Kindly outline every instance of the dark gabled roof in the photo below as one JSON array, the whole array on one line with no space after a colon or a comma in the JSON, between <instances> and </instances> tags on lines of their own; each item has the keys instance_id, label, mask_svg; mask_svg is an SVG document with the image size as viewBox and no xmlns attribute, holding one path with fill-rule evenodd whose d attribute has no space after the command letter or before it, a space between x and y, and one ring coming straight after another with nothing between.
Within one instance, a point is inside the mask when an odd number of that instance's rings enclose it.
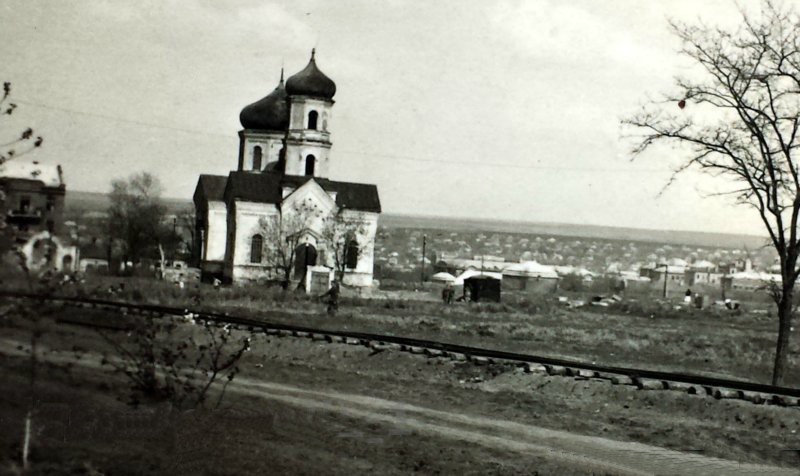
<instances>
[{"instance_id":1,"label":"dark gabled roof","mask_svg":"<svg viewBox=\"0 0 800 476\"><path fill-rule=\"evenodd\" d=\"M196 206L199 201L223 201L228 177L224 176L208 175L202 174L199 178L193 197Z\"/></svg>"},{"instance_id":2,"label":"dark gabled roof","mask_svg":"<svg viewBox=\"0 0 800 476\"><path fill-rule=\"evenodd\" d=\"M226 203L236 199L255 202L279 204L283 199L282 190L284 186L298 188L312 178L326 191L336 192L336 205L341 208L380 213L381 207L376 185L346 182L339 182L317 177L284 175L280 173L270 172L255 173L243 171L233 171L229 174L224 195Z\"/></svg>"},{"instance_id":3,"label":"dark gabled roof","mask_svg":"<svg viewBox=\"0 0 800 476\"><path fill-rule=\"evenodd\" d=\"M344 182L320 181L323 189L337 192L336 199L337 206L342 208L381 213L381 208L377 187L375 184L368 184Z\"/></svg>"}]
</instances>

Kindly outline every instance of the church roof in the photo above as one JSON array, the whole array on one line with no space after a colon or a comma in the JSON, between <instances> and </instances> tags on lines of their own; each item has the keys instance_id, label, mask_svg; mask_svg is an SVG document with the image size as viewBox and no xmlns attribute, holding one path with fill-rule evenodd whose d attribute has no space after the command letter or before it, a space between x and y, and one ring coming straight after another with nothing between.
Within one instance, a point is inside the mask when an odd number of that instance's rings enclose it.
<instances>
[{"instance_id":1,"label":"church roof","mask_svg":"<svg viewBox=\"0 0 800 476\"><path fill-rule=\"evenodd\" d=\"M283 79L283 72L282 70L279 85L269 94L263 98L243 108L239 115L241 125L246 129L269 130L282 131L286 130L289 124L289 107L287 101L287 95Z\"/></svg>"},{"instance_id":2,"label":"church roof","mask_svg":"<svg viewBox=\"0 0 800 476\"><path fill-rule=\"evenodd\" d=\"M331 100L336 92L336 87L335 83L318 69L315 62L315 50L312 49L311 59L306 67L302 70L289 78L286 83L286 92L290 95L302 95L316 97L324 99Z\"/></svg>"},{"instance_id":3,"label":"church roof","mask_svg":"<svg viewBox=\"0 0 800 476\"><path fill-rule=\"evenodd\" d=\"M223 176L200 174L193 198L196 205L198 200L213 201L223 201L228 177Z\"/></svg>"},{"instance_id":4,"label":"church roof","mask_svg":"<svg viewBox=\"0 0 800 476\"><path fill-rule=\"evenodd\" d=\"M338 207L355 210L380 213L381 207L376 185L347 182L339 182L317 177L284 175L280 173L267 172L257 173L242 171L232 171L228 176L224 194L226 201L237 199L254 202L278 204L283 201L283 188L287 186L297 188L313 178L325 191L336 192L336 203Z\"/></svg>"}]
</instances>

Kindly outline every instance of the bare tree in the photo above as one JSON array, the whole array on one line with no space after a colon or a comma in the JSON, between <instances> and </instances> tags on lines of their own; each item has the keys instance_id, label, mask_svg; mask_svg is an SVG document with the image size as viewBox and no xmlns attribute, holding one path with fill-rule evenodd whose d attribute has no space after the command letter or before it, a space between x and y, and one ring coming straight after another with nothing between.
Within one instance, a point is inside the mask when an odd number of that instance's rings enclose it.
<instances>
[{"instance_id":1,"label":"bare tree","mask_svg":"<svg viewBox=\"0 0 800 476\"><path fill-rule=\"evenodd\" d=\"M273 267L281 280L284 289L288 289L295 263L297 250L307 234L312 233L315 221L322 220L323 213L317 206L310 202L302 202L281 210L280 214L267 218L263 218L259 221L258 232L263 237L264 254L266 262Z\"/></svg>"},{"instance_id":2,"label":"bare tree","mask_svg":"<svg viewBox=\"0 0 800 476\"><path fill-rule=\"evenodd\" d=\"M360 240L366 234L367 224L358 216L349 214L347 209L341 208L325 219L322 235L333 262L336 279L341 283L349 266L355 264L363 254L366 247Z\"/></svg>"},{"instance_id":3,"label":"bare tree","mask_svg":"<svg viewBox=\"0 0 800 476\"><path fill-rule=\"evenodd\" d=\"M24 155L40 147L43 142L43 138L35 134L33 128L27 127L22 131L8 136L3 130L0 136L0 176L3 170L3 164L13 159ZM0 221L0 255L4 254L14 248L14 233L12 228L7 226L6 219L6 192L0 183ZM16 103L11 102L11 82L3 82L3 94L0 98L0 118L7 118L13 114L17 107Z\"/></svg>"},{"instance_id":4,"label":"bare tree","mask_svg":"<svg viewBox=\"0 0 800 476\"><path fill-rule=\"evenodd\" d=\"M26 128L13 139L0 138L4 142L0 143L0 165L14 158L28 153L41 146L43 139L41 136L35 136L33 129L29 127ZM5 116L10 116L17 109L17 104L10 102L11 86L11 82L3 82L3 93L0 99L0 115Z\"/></svg>"},{"instance_id":5,"label":"bare tree","mask_svg":"<svg viewBox=\"0 0 800 476\"><path fill-rule=\"evenodd\" d=\"M638 114L622 121L625 126L632 126L637 142L633 150L635 156L661 142L682 145L688 156L674 175L692 167L720 179L720 183L733 184L727 192L737 203L752 207L757 211L779 257L782 281L774 294L779 320L772 383L782 385L788 359L788 346L793 313L794 286L798 278L798 258L800 243L797 232L800 209L800 170L796 154L800 121L800 17L795 9L764 1L759 18L742 13L742 24L734 30L671 22L672 31L682 42L681 53L697 67L696 74L676 79L677 93L647 104Z\"/></svg>"},{"instance_id":6,"label":"bare tree","mask_svg":"<svg viewBox=\"0 0 800 476\"><path fill-rule=\"evenodd\" d=\"M104 363L111 366L127 378L131 386L130 398L134 403L141 397L152 399L167 399L177 407L204 405L211 387L220 377L226 379L217 400L216 407L220 404L227 386L235 377L239 370L237 365L246 352L250 349L251 333L233 329L228 325L220 325L188 316L191 323L179 322L175 319L133 316L130 320L133 327L126 333L109 333L99 330L99 334L109 343L115 355L104 359Z\"/></svg>"},{"instance_id":7,"label":"bare tree","mask_svg":"<svg viewBox=\"0 0 800 476\"><path fill-rule=\"evenodd\" d=\"M32 324L30 346L29 389L29 396L23 434L22 451L21 459L24 471L28 469L29 463L28 459L31 445L33 420L36 404L36 393L38 341L42 333L39 310L23 305L16 309L19 315L30 320ZM14 230L6 222L6 192L0 183L0 257L11 251L18 257L19 266L25 276L29 291L34 292L33 278L24 255L17 246ZM13 138L0 137L0 171L1 175L5 163L28 153L40 147L43 142L43 138L35 135L32 128L28 127ZM11 82L4 82L2 97L0 97L0 117L10 117L17 107L16 103L10 102Z\"/></svg>"},{"instance_id":8,"label":"bare tree","mask_svg":"<svg viewBox=\"0 0 800 476\"><path fill-rule=\"evenodd\" d=\"M185 254L193 258L199 250L195 250L196 244L196 213L193 204L179 211L176 215L176 236L179 246Z\"/></svg>"}]
</instances>

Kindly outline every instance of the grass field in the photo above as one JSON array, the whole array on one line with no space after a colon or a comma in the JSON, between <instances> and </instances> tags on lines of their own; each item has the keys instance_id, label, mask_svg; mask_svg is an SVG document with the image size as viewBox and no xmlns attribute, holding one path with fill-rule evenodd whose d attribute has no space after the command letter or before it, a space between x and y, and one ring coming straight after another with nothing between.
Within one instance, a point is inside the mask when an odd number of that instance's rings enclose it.
<instances>
[{"instance_id":1,"label":"grass field","mask_svg":"<svg viewBox=\"0 0 800 476\"><path fill-rule=\"evenodd\" d=\"M204 285L192 286L182 290L163 282L127 279L124 291L111 295L105 291L110 281L90 282L80 289L63 288L64 293L92 295L106 298L199 308L249 316L269 321L415 337L556 357L571 358L611 365L631 366L670 371L683 371L769 383L777 325L776 319L769 314L749 312L737 314L719 310L674 309L670 303L623 302L614 307L569 309L559 305L553 295L536 300L513 300L500 304L457 304L445 306L435 301L419 301L411 299L376 299L344 297L337 316L327 315L323 304L303 294L256 287L235 287L216 289ZM800 387L800 343L795 335L791 339L789 368L785 384ZM405 293L404 297L413 297L415 293Z\"/></svg>"}]
</instances>

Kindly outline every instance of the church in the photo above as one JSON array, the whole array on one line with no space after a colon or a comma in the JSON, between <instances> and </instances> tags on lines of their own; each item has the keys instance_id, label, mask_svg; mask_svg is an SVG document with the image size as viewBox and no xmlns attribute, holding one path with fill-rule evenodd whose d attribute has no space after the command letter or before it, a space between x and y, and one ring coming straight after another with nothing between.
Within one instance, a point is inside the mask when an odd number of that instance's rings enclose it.
<instances>
[{"instance_id":1,"label":"church","mask_svg":"<svg viewBox=\"0 0 800 476\"><path fill-rule=\"evenodd\" d=\"M335 278L347 286L370 287L373 281L374 243L381 206L376 185L332 180L331 140L332 112L337 85L318 69L313 49L310 60L304 69L284 80L282 70L279 84L272 92L241 110L237 168L226 175L200 175L193 198L196 212L194 258L201 271L202 280L236 284L278 282L311 290L325 289Z\"/></svg>"}]
</instances>

